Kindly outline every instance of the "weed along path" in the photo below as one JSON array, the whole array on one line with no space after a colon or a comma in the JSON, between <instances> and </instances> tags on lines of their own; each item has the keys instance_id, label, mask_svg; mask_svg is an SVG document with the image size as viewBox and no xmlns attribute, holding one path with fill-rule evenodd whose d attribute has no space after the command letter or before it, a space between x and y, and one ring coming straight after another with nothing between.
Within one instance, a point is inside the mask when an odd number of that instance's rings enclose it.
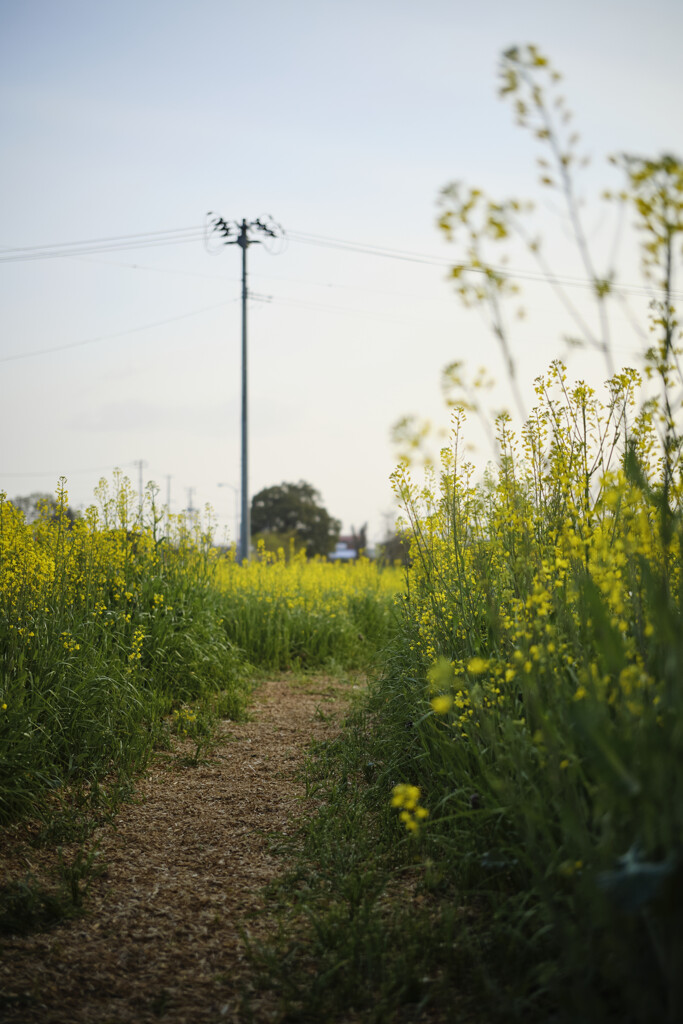
<instances>
[{"instance_id":1,"label":"weed along path","mask_svg":"<svg viewBox=\"0 0 683 1024\"><path fill-rule=\"evenodd\" d=\"M106 873L91 883L83 915L46 931L20 937L5 937L0 944L0 1020L16 1024L207 1024L222 1021L240 1021L242 993L249 991L253 1021L277 1020L275 1001L254 991L243 935L264 939L276 926L262 887L284 871L287 861L273 849L279 838L295 831L297 819L307 812L305 788L297 777L310 741L330 737L337 730L347 704L350 686L327 679L281 679L260 684L248 723L222 722L220 743L201 763L189 765L182 745L164 759L158 756L137 787L137 799L119 811L114 827L106 826L95 835ZM27 844L7 867L0 858L0 868L26 873L36 855Z\"/></svg>"}]
</instances>

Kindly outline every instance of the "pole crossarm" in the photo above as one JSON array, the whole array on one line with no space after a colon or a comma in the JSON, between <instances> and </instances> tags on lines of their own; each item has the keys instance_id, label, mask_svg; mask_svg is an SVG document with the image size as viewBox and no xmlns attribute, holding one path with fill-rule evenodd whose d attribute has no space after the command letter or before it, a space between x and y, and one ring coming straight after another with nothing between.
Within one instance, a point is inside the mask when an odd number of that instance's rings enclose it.
<instances>
[{"instance_id":1,"label":"pole crossarm","mask_svg":"<svg viewBox=\"0 0 683 1024\"><path fill-rule=\"evenodd\" d=\"M212 230L224 239L224 244L239 244L243 249L252 244L259 244L263 239L249 237L249 231L259 233L268 237L277 238L283 237L284 233L282 227L270 218L266 221L259 218L251 221L244 219L240 222L235 220L229 221L210 212L208 215L211 220Z\"/></svg>"},{"instance_id":2,"label":"pole crossarm","mask_svg":"<svg viewBox=\"0 0 683 1024\"><path fill-rule=\"evenodd\" d=\"M250 237L250 233L274 239L284 235L283 229L269 218L267 223L259 218L251 221L227 221L222 217L209 213L213 231L222 237L225 245L237 244L242 250L242 399L241 422L241 514L239 556L241 562L249 559L251 531L248 479L248 413L247 338L247 270L246 257L248 246L262 242L264 238Z\"/></svg>"}]
</instances>

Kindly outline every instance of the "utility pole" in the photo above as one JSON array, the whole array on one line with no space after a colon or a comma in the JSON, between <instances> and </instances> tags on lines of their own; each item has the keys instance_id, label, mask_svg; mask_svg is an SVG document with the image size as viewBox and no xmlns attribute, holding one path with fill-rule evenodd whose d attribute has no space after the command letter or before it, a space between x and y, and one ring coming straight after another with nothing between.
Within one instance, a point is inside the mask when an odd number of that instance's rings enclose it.
<instances>
[{"instance_id":1,"label":"utility pole","mask_svg":"<svg viewBox=\"0 0 683 1024\"><path fill-rule=\"evenodd\" d=\"M249 232L259 233L267 237L276 238L281 237L283 233L281 228L273 222L267 224L258 219L248 222L243 218L240 224L236 221L227 222L222 218L210 213L212 220L213 230L222 236L226 245L237 244L242 248L242 378L241 431L241 523L239 553L240 562L249 559L251 534L250 517L250 506L248 490L248 386L247 363L247 250L250 244L259 244L263 239L250 237Z\"/></svg>"}]
</instances>

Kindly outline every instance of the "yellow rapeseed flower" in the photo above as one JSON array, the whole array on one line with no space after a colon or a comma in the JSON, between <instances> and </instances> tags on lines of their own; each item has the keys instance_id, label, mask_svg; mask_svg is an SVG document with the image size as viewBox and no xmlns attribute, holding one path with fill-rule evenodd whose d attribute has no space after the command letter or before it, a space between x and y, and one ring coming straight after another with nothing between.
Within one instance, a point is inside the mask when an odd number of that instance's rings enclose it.
<instances>
[{"instance_id":1,"label":"yellow rapeseed flower","mask_svg":"<svg viewBox=\"0 0 683 1024\"><path fill-rule=\"evenodd\" d=\"M430 703L432 708L436 714L446 714L453 707L453 696L442 695L441 696L437 696L431 699Z\"/></svg>"},{"instance_id":2,"label":"yellow rapeseed flower","mask_svg":"<svg viewBox=\"0 0 683 1024\"><path fill-rule=\"evenodd\" d=\"M419 805L420 791L419 787L408 784L399 784L393 788L390 805L400 810L399 819L405 826L409 833L416 834L419 830L420 822L424 821L429 815L428 809Z\"/></svg>"},{"instance_id":3,"label":"yellow rapeseed flower","mask_svg":"<svg viewBox=\"0 0 683 1024\"><path fill-rule=\"evenodd\" d=\"M487 671L490 663L483 658L476 656L471 658L467 665L467 668L471 675L480 675Z\"/></svg>"}]
</instances>

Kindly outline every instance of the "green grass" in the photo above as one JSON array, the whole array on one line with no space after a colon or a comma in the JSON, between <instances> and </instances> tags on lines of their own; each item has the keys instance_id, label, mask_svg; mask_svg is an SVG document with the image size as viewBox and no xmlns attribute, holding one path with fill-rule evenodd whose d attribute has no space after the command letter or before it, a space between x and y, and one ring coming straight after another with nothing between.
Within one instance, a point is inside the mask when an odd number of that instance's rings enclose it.
<instances>
[{"instance_id":1,"label":"green grass","mask_svg":"<svg viewBox=\"0 0 683 1024\"><path fill-rule=\"evenodd\" d=\"M269 898L279 904L280 932L269 944L251 947L251 957L258 974L258 989L268 988L278 994L284 1021L340 1021L351 1019L383 1024L398 1020L415 1021L434 1010L446 1008L464 1022L479 1020L479 999L485 980L479 956L479 921L472 928L461 898L426 855L423 844L400 830L388 804L391 787L384 777L375 718L365 707L353 712L340 739L315 746L303 775L308 795L320 803L320 809L286 851L296 861L291 871L270 889Z\"/></svg>"}]
</instances>

